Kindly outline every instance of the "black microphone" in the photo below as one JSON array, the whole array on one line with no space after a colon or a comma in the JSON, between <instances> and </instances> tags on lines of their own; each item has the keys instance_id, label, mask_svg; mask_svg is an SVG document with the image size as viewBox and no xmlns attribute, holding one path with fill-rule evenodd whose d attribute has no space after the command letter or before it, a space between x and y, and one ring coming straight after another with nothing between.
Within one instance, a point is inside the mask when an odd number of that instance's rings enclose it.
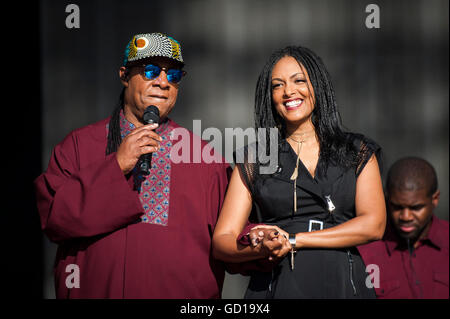
<instances>
[{"instance_id":1,"label":"black microphone","mask_svg":"<svg viewBox=\"0 0 450 319\"><path fill-rule=\"evenodd\" d=\"M143 117L143 121L147 124L149 124L158 123L160 118L159 114L159 110L156 106L152 105L149 105L144 112ZM139 168L142 175L147 175L150 173L150 168L152 153L141 155Z\"/></svg>"}]
</instances>

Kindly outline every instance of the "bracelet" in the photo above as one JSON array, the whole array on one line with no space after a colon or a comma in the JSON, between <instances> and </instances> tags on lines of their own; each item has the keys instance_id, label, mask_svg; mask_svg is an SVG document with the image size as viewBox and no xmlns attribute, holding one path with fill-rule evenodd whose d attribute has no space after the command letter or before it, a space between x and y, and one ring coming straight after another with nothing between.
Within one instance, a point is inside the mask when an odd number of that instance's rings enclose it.
<instances>
[{"instance_id":1,"label":"bracelet","mask_svg":"<svg viewBox=\"0 0 450 319\"><path fill-rule=\"evenodd\" d=\"M294 234L289 234L289 242L291 245L294 250L296 246L296 235Z\"/></svg>"},{"instance_id":2,"label":"bracelet","mask_svg":"<svg viewBox=\"0 0 450 319\"><path fill-rule=\"evenodd\" d=\"M296 243L296 238L295 234L289 234L289 244L290 242L292 249L291 247L290 256L291 257L290 259L291 271L295 270L294 269L294 262L295 264L294 254L296 253L295 249Z\"/></svg>"}]
</instances>

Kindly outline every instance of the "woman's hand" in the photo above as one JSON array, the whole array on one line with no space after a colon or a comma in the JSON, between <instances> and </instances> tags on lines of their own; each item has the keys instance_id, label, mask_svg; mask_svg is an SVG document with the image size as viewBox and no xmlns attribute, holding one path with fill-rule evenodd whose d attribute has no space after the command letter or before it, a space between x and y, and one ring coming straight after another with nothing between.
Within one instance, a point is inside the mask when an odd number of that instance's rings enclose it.
<instances>
[{"instance_id":1,"label":"woman's hand","mask_svg":"<svg viewBox=\"0 0 450 319\"><path fill-rule=\"evenodd\" d=\"M249 234L250 240L254 248L260 250L262 254L266 257L271 261L275 261L284 257L292 248L291 244L289 242L288 238L289 234L277 226L265 225L259 225L251 229Z\"/></svg>"},{"instance_id":2,"label":"woman's hand","mask_svg":"<svg viewBox=\"0 0 450 319\"><path fill-rule=\"evenodd\" d=\"M241 244L238 239L248 221L249 216L252 209L252 196L241 175L239 167L235 167L231 178L220 214L214 231L212 243L213 253L214 258L225 262L236 263L259 260L268 258L271 261L284 257L291 249L289 242L287 233L276 226L259 226L250 231L252 239L255 245ZM259 231L263 232L259 236ZM258 241L254 241L259 237Z\"/></svg>"}]
</instances>

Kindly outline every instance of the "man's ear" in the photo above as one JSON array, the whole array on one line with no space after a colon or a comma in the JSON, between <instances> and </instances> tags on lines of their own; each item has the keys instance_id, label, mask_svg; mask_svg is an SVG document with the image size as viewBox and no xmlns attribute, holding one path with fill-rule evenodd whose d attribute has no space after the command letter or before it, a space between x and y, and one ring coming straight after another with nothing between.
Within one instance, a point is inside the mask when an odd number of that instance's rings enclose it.
<instances>
[{"instance_id":1,"label":"man's ear","mask_svg":"<svg viewBox=\"0 0 450 319\"><path fill-rule=\"evenodd\" d=\"M436 208L438 204L440 196L440 192L438 189L432 196L432 202L433 208Z\"/></svg>"},{"instance_id":2,"label":"man's ear","mask_svg":"<svg viewBox=\"0 0 450 319\"><path fill-rule=\"evenodd\" d=\"M124 87L128 87L129 73L129 69L123 66L119 68L119 77L121 81L124 86Z\"/></svg>"}]
</instances>

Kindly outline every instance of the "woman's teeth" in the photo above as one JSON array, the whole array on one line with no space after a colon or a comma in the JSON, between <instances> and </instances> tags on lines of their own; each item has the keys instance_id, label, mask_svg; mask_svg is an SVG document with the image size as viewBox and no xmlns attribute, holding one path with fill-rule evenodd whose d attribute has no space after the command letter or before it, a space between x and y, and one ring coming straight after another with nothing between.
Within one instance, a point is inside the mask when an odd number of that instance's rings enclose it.
<instances>
[{"instance_id":1,"label":"woman's teeth","mask_svg":"<svg viewBox=\"0 0 450 319\"><path fill-rule=\"evenodd\" d=\"M292 108L296 108L300 106L302 104L303 100L299 99L291 101L285 103L286 108L288 109Z\"/></svg>"}]
</instances>

